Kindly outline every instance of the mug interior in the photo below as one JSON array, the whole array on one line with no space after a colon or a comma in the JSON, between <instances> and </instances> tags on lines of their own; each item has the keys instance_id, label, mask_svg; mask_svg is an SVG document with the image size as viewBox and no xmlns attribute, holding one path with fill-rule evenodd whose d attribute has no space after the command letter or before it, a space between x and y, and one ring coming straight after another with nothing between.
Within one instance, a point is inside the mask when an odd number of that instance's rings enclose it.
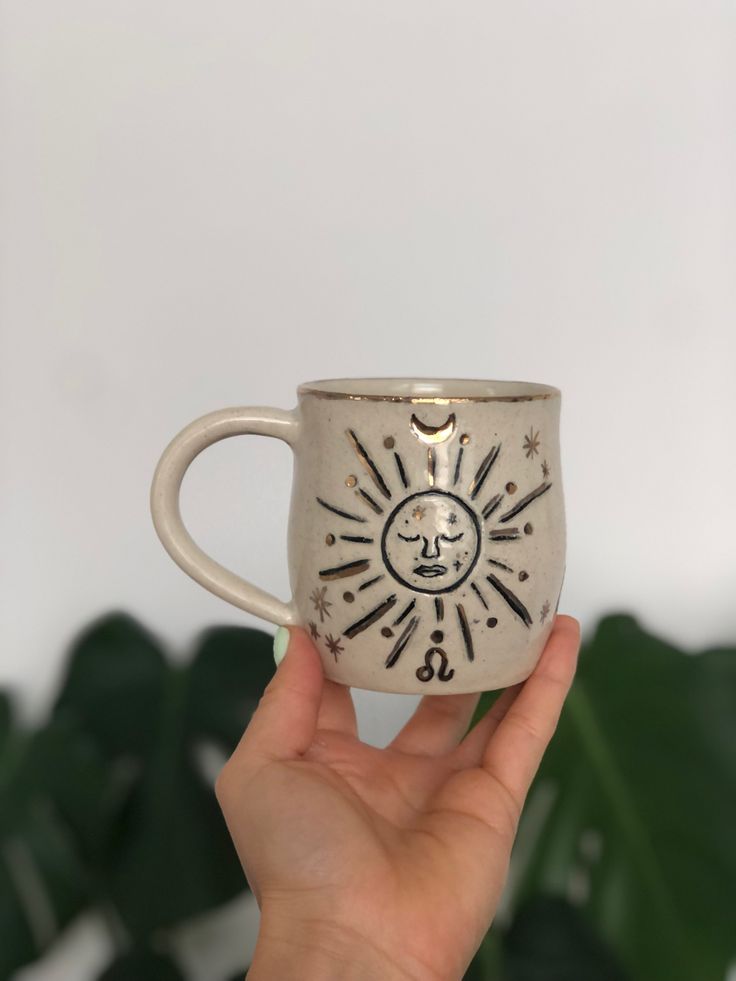
<instances>
[{"instance_id":1,"label":"mug interior","mask_svg":"<svg viewBox=\"0 0 736 981\"><path fill-rule=\"evenodd\" d=\"M357 399L420 402L473 401L522 401L551 398L560 395L560 390L552 385L522 381L419 377L421 378L349 378L325 379L302 383L297 390L299 396L308 395L333 399Z\"/></svg>"}]
</instances>

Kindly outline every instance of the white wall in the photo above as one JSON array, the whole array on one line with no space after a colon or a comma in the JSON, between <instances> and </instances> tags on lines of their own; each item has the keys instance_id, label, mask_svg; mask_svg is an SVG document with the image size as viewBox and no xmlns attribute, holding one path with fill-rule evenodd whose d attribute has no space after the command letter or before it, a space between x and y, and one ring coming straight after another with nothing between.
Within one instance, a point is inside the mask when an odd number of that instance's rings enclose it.
<instances>
[{"instance_id":1,"label":"white wall","mask_svg":"<svg viewBox=\"0 0 736 981\"><path fill-rule=\"evenodd\" d=\"M131 609L182 651L202 625L249 620L188 581L166 556L152 532L147 499L150 476L164 443L193 416L231 403L291 406L300 380L341 375L448 375L545 381L563 389L562 439L569 526L568 568L561 609L581 617L587 630L605 610L634 609L653 630L694 647L736 638L734 484L736 253L736 9L729 0L463 3L432 0L176 1L0 0L2 331L0 371L0 567L2 571L0 681L20 687L28 712L47 704L66 641L86 620L111 607ZM221 443L194 465L184 493L185 515L206 549L245 574L259 565L262 585L286 597L285 530L291 461L284 445L256 439ZM385 741L415 700L361 694L360 713L367 739Z\"/></svg>"}]
</instances>

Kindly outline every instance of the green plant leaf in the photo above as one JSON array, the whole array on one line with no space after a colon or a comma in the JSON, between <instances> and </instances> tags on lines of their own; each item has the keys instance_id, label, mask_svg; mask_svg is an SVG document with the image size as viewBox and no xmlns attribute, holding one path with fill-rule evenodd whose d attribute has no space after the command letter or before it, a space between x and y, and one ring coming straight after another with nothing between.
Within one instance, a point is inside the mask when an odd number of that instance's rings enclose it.
<instances>
[{"instance_id":1,"label":"green plant leaf","mask_svg":"<svg viewBox=\"0 0 736 981\"><path fill-rule=\"evenodd\" d=\"M476 954L463 977L463 981L508 981L503 966L502 933L500 928L495 923L484 938Z\"/></svg>"},{"instance_id":2,"label":"green plant leaf","mask_svg":"<svg viewBox=\"0 0 736 981\"><path fill-rule=\"evenodd\" d=\"M148 758L153 753L159 735L168 668L163 650L155 638L133 618L123 613L113 613L93 622L78 638L71 648L68 664L54 711L55 716L63 715L67 709L95 739L106 756L113 758L121 755L137 760Z\"/></svg>"},{"instance_id":3,"label":"green plant leaf","mask_svg":"<svg viewBox=\"0 0 736 981\"><path fill-rule=\"evenodd\" d=\"M174 961L167 957L149 950L144 949L129 952L117 958L99 977L98 981L184 981L184 976Z\"/></svg>"},{"instance_id":4,"label":"green plant leaf","mask_svg":"<svg viewBox=\"0 0 736 981\"><path fill-rule=\"evenodd\" d=\"M266 686L274 674L273 647L273 636L263 631L251 628L227 626L210 628L202 634L191 667L189 715L192 726L199 732L205 733L229 752L236 745Z\"/></svg>"},{"instance_id":5,"label":"green plant leaf","mask_svg":"<svg viewBox=\"0 0 736 981\"><path fill-rule=\"evenodd\" d=\"M513 857L521 881L515 895L517 904L543 892L570 897L620 958L633 979L643 981L722 981L736 950L733 911L736 907L736 794L736 650L716 650L689 656L645 632L631 616L617 615L603 619L591 641L584 645L577 677L554 738L541 767L522 822L520 840L534 812L537 831L531 852Z\"/></svg>"},{"instance_id":6,"label":"green plant leaf","mask_svg":"<svg viewBox=\"0 0 736 981\"><path fill-rule=\"evenodd\" d=\"M504 975L507 981L626 981L626 977L611 951L602 943L579 910L560 897L537 896L518 911L513 923L503 938Z\"/></svg>"},{"instance_id":7,"label":"green plant leaf","mask_svg":"<svg viewBox=\"0 0 736 981\"><path fill-rule=\"evenodd\" d=\"M10 736L12 721L12 716L11 701L9 693L0 690L0 758L4 754L7 742Z\"/></svg>"},{"instance_id":8,"label":"green plant leaf","mask_svg":"<svg viewBox=\"0 0 736 981\"><path fill-rule=\"evenodd\" d=\"M55 789L63 786L63 800L72 813L86 813L90 821L94 821L104 773L83 737L68 726L52 724L32 735L12 725L9 698L2 700L2 738L0 742L0 938L0 978L4 978L45 951L65 926L89 901L93 890L87 867L79 850L73 827L55 795Z\"/></svg>"},{"instance_id":9,"label":"green plant leaf","mask_svg":"<svg viewBox=\"0 0 736 981\"><path fill-rule=\"evenodd\" d=\"M482 960L476 955L463 976L462 981L491 981L492 975L486 969ZM493 981L499 981L494 976Z\"/></svg>"},{"instance_id":10,"label":"green plant leaf","mask_svg":"<svg viewBox=\"0 0 736 981\"><path fill-rule=\"evenodd\" d=\"M95 740L111 766L128 773L129 790L120 807L117 823L98 864L107 894L133 938L142 943L154 932L216 907L246 889L247 883L213 792L214 772L232 751L274 670L270 635L247 628L219 628L205 632L191 664L168 663L159 645L141 625L127 615L113 614L93 625L75 645L67 676L57 702L56 716L72 719Z\"/></svg>"}]
</instances>

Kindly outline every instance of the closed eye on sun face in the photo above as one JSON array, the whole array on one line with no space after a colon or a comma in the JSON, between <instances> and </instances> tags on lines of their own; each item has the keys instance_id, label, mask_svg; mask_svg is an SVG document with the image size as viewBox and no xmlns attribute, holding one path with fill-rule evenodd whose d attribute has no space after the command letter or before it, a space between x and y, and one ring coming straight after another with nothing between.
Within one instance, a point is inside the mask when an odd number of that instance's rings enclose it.
<instances>
[{"instance_id":1,"label":"closed eye on sun face","mask_svg":"<svg viewBox=\"0 0 736 981\"><path fill-rule=\"evenodd\" d=\"M448 536L444 534L440 535L441 540L449 542L455 542L459 540L463 537L464 533L461 532L454 536Z\"/></svg>"},{"instance_id":2,"label":"closed eye on sun face","mask_svg":"<svg viewBox=\"0 0 736 981\"><path fill-rule=\"evenodd\" d=\"M409 537L404 535L399 532L398 537L407 542L411 542L418 541L420 537L418 534L414 536Z\"/></svg>"}]
</instances>

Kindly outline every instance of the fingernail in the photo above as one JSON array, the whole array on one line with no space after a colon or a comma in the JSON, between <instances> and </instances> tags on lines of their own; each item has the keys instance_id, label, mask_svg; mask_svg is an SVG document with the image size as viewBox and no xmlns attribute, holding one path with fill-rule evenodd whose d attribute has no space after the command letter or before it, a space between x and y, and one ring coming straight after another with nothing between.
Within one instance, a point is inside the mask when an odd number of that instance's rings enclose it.
<instances>
[{"instance_id":1,"label":"fingernail","mask_svg":"<svg viewBox=\"0 0 736 981\"><path fill-rule=\"evenodd\" d=\"M280 664L286 654L290 638L289 629L281 625L276 632L274 639L274 660L277 666Z\"/></svg>"}]
</instances>

